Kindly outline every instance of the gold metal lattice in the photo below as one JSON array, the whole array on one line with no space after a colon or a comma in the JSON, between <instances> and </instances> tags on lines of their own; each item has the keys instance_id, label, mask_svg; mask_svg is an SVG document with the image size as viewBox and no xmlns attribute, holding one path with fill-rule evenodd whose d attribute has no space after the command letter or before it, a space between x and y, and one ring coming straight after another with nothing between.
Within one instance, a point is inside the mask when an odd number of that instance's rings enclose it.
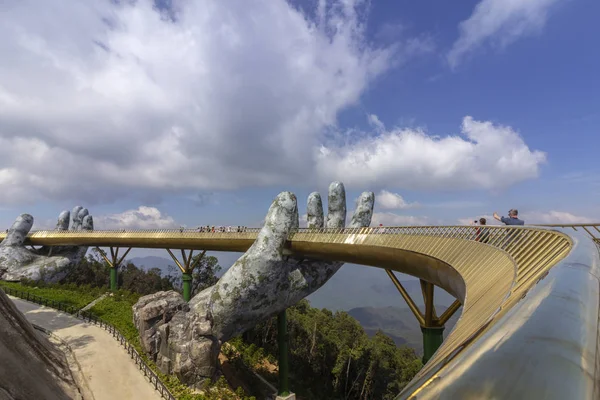
<instances>
[{"instance_id":1,"label":"gold metal lattice","mask_svg":"<svg viewBox=\"0 0 600 400\"><path fill-rule=\"evenodd\" d=\"M432 358L419 373L418 377L439 369L458 353L472 343L502 315L521 299L526 293L550 268L567 255L572 245L570 237L557 231L533 227L420 226L416 227L400 227L341 229L299 229L290 235L288 247L294 253L316 258L337 260L373 266L409 274L441 287L459 299L463 306L462 314L455 327ZM253 228L240 232L201 232L197 230L83 231L39 231L30 233L25 242L30 245L82 245L86 246L191 249L214 251L245 251L252 245L260 229ZM408 387L409 391L419 390L415 387ZM0 240L6 235L0 234Z\"/></svg>"}]
</instances>

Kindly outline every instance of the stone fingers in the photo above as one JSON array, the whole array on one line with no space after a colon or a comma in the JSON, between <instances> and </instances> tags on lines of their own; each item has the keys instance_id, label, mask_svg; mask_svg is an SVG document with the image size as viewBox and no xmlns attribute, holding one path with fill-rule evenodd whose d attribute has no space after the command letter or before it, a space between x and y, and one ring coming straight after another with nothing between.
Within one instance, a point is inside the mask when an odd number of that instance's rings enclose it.
<instances>
[{"instance_id":1,"label":"stone fingers","mask_svg":"<svg viewBox=\"0 0 600 400\"><path fill-rule=\"evenodd\" d=\"M80 227L84 230L88 230L90 231L94 229L93 219L92 215L87 215L83 218L82 223L82 227Z\"/></svg>"},{"instance_id":2,"label":"stone fingers","mask_svg":"<svg viewBox=\"0 0 600 400\"><path fill-rule=\"evenodd\" d=\"M314 192L309 195L307 202L307 227L311 229L322 229L324 226L324 217L322 201L320 194L318 192Z\"/></svg>"},{"instance_id":3,"label":"stone fingers","mask_svg":"<svg viewBox=\"0 0 600 400\"><path fill-rule=\"evenodd\" d=\"M22 246L27 235L31 229L33 225L34 220L32 216L28 214L21 214L15 221L11 227L8 231L6 238L2 241L1 246Z\"/></svg>"},{"instance_id":4,"label":"stone fingers","mask_svg":"<svg viewBox=\"0 0 600 400\"><path fill-rule=\"evenodd\" d=\"M330 183L329 189L328 202L327 229L340 229L345 227L346 213L346 198L344 184L338 181Z\"/></svg>"},{"instance_id":5,"label":"stone fingers","mask_svg":"<svg viewBox=\"0 0 600 400\"><path fill-rule=\"evenodd\" d=\"M276 198L270 207L265 219L265 223L256 240L246 254L248 256L254 256L272 258L280 258L282 253L283 248L290 232L298 227L298 213L296 196L290 192L282 192Z\"/></svg>"},{"instance_id":6,"label":"stone fingers","mask_svg":"<svg viewBox=\"0 0 600 400\"><path fill-rule=\"evenodd\" d=\"M60 213L55 229L58 231L63 231L68 230L69 226L70 218L70 212L68 211L64 211Z\"/></svg>"},{"instance_id":7,"label":"stone fingers","mask_svg":"<svg viewBox=\"0 0 600 400\"><path fill-rule=\"evenodd\" d=\"M76 218L75 219L75 225L72 229L77 230L81 229L83 223L83 219L88 215L89 215L89 210L88 212L87 208L82 208L78 213Z\"/></svg>"},{"instance_id":8,"label":"stone fingers","mask_svg":"<svg viewBox=\"0 0 600 400\"><path fill-rule=\"evenodd\" d=\"M359 197L357 201L357 206L352 218L349 228L357 228L366 227L370 226L373 213L374 204L375 200L375 196L373 192L363 192Z\"/></svg>"},{"instance_id":9,"label":"stone fingers","mask_svg":"<svg viewBox=\"0 0 600 400\"><path fill-rule=\"evenodd\" d=\"M75 207L74 207L71 213L71 219L72 217L71 226L71 230L77 230L81 224L81 220L78 219L79 212L84 208L81 206L77 206Z\"/></svg>"}]
</instances>

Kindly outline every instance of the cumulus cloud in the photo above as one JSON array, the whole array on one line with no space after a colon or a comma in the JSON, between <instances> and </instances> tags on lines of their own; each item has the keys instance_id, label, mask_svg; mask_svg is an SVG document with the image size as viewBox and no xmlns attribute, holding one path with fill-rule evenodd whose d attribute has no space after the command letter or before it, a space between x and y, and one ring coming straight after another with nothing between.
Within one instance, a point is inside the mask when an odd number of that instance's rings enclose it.
<instances>
[{"instance_id":1,"label":"cumulus cloud","mask_svg":"<svg viewBox=\"0 0 600 400\"><path fill-rule=\"evenodd\" d=\"M101 216L94 216L95 228L103 230L110 229L159 229L176 228L180 227L175 222L173 218L164 214L155 207L141 206L137 209L129 210L121 213Z\"/></svg>"},{"instance_id":2,"label":"cumulus cloud","mask_svg":"<svg viewBox=\"0 0 600 400\"><path fill-rule=\"evenodd\" d=\"M0 65L0 200L4 205L45 199L74 200L90 205L129 195L146 204L162 194L207 192L259 186L318 183L341 179L349 186L410 187L497 187L536 177L544 154L531 151L512 129L466 118L463 129L467 136L438 139L418 130L388 129L374 114L369 117L374 132L343 132L330 141L339 111L356 104L371 84L388 70L420 54L431 52L434 43L426 37L408 37L405 33L392 42L378 47L365 40L367 9L363 0L323 0L315 10L305 13L284 0L259 1L176 1L169 10L155 7L151 0L119 2L110 0L84 1L62 0L61 7L46 1L10 0L0 13L0 54L9 54Z\"/></svg>"},{"instance_id":3,"label":"cumulus cloud","mask_svg":"<svg viewBox=\"0 0 600 400\"><path fill-rule=\"evenodd\" d=\"M60 7L53 3L30 0L9 0L0 13L0 53L6 55L0 65L0 201L16 202L39 197L102 200L137 191L212 190L305 181L310 176L313 150L318 143L325 127L335 125L337 112L355 103L373 80L403 59L427 49L427 42L407 38L378 48L365 41L366 8L360 0L322 1L312 17L283 0L261 1L176 1L170 10L156 8L151 0L126 1L62 1Z\"/></svg>"},{"instance_id":4,"label":"cumulus cloud","mask_svg":"<svg viewBox=\"0 0 600 400\"><path fill-rule=\"evenodd\" d=\"M553 211L541 212L536 211L519 213L519 218L524 220L527 225L542 224L581 224L598 222L592 218L573 214L569 212L559 211ZM486 218L488 225L503 225L502 223L494 219L492 215L484 215L468 218L462 218L458 220L459 224L464 225L470 225L475 220L477 220L481 217Z\"/></svg>"},{"instance_id":5,"label":"cumulus cloud","mask_svg":"<svg viewBox=\"0 0 600 400\"><path fill-rule=\"evenodd\" d=\"M481 0L476 6L470 17L459 24L460 35L447 55L447 59L451 67L456 67L462 60L465 55L482 45L487 41L495 43L500 47L505 47L523 36L540 32L546 23L551 7L562 0Z\"/></svg>"},{"instance_id":6,"label":"cumulus cloud","mask_svg":"<svg viewBox=\"0 0 600 400\"><path fill-rule=\"evenodd\" d=\"M416 226L431 225L429 218L421 216L415 216L399 215L394 213L388 212L381 213L374 213L372 219L371 226L379 226L381 223L385 226Z\"/></svg>"},{"instance_id":7,"label":"cumulus cloud","mask_svg":"<svg viewBox=\"0 0 600 400\"><path fill-rule=\"evenodd\" d=\"M428 135L424 130L394 128L373 136L365 136L354 142L341 145L333 144L319 148L317 167L320 175L328 179L342 179L346 184L365 187L380 185L410 189L501 189L528 179L536 178L539 173L540 165L545 162L546 156L544 152L530 150L521 137L513 128L494 124L488 121L478 121L467 115L462 122L462 133L464 137L454 136L439 137Z\"/></svg>"},{"instance_id":8,"label":"cumulus cloud","mask_svg":"<svg viewBox=\"0 0 600 400\"><path fill-rule=\"evenodd\" d=\"M555 210L547 212L533 212L523 213L522 217L527 224L580 224L596 222L598 221L588 217L576 215L569 212L559 211L553 211Z\"/></svg>"},{"instance_id":9,"label":"cumulus cloud","mask_svg":"<svg viewBox=\"0 0 600 400\"><path fill-rule=\"evenodd\" d=\"M401 195L384 190L382 190L376 197L376 204L380 207L384 209L402 209L411 208L419 205L416 203L407 203Z\"/></svg>"},{"instance_id":10,"label":"cumulus cloud","mask_svg":"<svg viewBox=\"0 0 600 400\"><path fill-rule=\"evenodd\" d=\"M457 221L459 225L470 225L474 224L474 221L478 221L482 217L486 219L486 225L503 225L503 224L493 218L493 215L478 215L480 216L476 216L463 218L458 219Z\"/></svg>"}]
</instances>

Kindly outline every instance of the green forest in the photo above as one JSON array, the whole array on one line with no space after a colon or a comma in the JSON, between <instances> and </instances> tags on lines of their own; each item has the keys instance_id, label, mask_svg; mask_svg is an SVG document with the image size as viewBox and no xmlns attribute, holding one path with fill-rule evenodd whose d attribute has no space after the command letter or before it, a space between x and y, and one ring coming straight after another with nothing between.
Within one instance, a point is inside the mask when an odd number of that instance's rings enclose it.
<instances>
[{"instance_id":1,"label":"green forest","mask_svg":"<svg viewBox=\"0 0 600 400\"><path fill-rule=\"evenodd\" d=\"M369 337L356 319L345 312L335 312L311 307L306 299L287 310L287 319L289 338L290 387L299 399L393 399L423 366L412 348L403 346L397 347L393 340L380 331ZM275 317L257 324L254 328L229 342L222 351L228 365L234 367L235 381L242 382L246 394L261 398L265 393L264 381L257 379L257 374L276 387L278 378L277 371L277 321ZM41 291L54 290L64 300L69 292L58 288L87 287L79 300L82 304L107 290L109 278L109 268L95 249L57 285L45 285L41 282L22 282ZM158 268L146 270L128 262L119 271L120 292L131 293L127 307L134 303L139 296L163 290L181 290L181 274L174 268L165 277ZM193 294L214 284L218 280L217 273L222 269L216 257L208 256L201 260L194 272ZM113 322L132 330L132 322L118 319L131 319L129 309L124 312L117 307L111 312L123 314L113 316Z\"/></svg>"}]
</instances>

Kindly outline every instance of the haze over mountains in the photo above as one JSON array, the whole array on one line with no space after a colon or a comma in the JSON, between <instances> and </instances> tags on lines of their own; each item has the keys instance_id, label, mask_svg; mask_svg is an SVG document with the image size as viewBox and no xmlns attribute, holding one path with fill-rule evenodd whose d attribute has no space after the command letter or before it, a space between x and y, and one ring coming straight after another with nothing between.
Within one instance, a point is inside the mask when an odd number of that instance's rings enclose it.
<instances>
[{"instance_id":1,"label":"haze over mountains","mask_svg":"<svg viewBox=\"0 0 600 400\"><path fill-rule=\"evenodd\" d=\"M373 268L352 264L347 264L319 290L307 298L313 307L329 309L333 311L346 311L361 323L367 334L373 335L380 329L394 340L397 345L407 345L421 352L422 348L422 337L419 325L416 319L395 287L383 269ZM145 269L159 268L163 274L178 273L178 269L168 268L175 265L172 260L159 256L131 257L130 262ZM413 300L423 309L424 303L418 279L402 274L396 274ZM443 290L436 288L435 293L436 310L439 315L454 301L453 297ZM235 253L214 253L223 267L220 276L240 255ZM449 320L444 335L450 332L460 314L460 310Z\"/></svg>"}]
</instances>

